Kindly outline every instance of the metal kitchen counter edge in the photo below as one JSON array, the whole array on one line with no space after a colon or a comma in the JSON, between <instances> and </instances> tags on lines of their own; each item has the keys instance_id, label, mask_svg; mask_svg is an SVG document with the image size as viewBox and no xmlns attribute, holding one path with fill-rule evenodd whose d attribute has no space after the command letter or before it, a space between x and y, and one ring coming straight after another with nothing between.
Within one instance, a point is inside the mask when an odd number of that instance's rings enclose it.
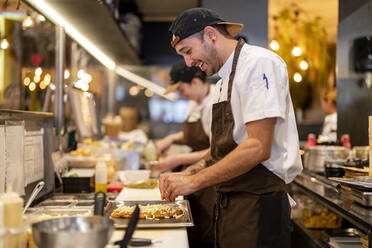
<instances>
[{"instance_id":1,"label":"metal kitchen counter edge","mask_svg":"<svg viewBox=\"0 0 372 248\"><path fill-rule=\"evenodd\" d=\"M305 170L300 174L299 174L291 184L294 188L309 196L321 204L326 206L331 210L340 215L352 224L363 232L368 233L369 247L372 247L372 208L367 208L360 205L354 202L352 204L345 202L341 190L337 187L337 183L330 181L324 177L314 173Z\"/></svg>"}]
</instances>

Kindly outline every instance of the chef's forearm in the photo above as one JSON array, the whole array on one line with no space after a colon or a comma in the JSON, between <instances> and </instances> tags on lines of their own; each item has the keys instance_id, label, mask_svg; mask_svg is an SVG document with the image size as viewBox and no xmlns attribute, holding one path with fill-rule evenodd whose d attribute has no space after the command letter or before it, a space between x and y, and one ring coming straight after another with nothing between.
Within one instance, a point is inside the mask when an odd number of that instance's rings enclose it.
<instances>
[{"instance_id":1,"label":"chef's forearm","mask_svg":"<svg viewBox=\"0 0 372 248\"><path fill-rule=\"evenodd\" d=\"M180 160L180 164L192 164L196 163L203 158L203 157L209 150L210 149L207 149L203 150L190 153L184 154L179 154L176 158Z\"/></svg>"},{"instance_id":2,"label":"chef's forearm","mask_svg":"<svg viewBox=\"0 0 372 248\"><path fill-rule=\"evenodd\" d=\"M188 167L184 171L186 175L193 175L197 173L205 168L205 164L206 164L204 159L199 160L197 163L196 163Z\"/></svg>"},{"instance_id":3,"label":"chef's forearm","mask_svg":"<svg viewBox=\"0 0 372 248\"><path fill-rule=\"evenodd\" d=\"M183 131L180 131L180 132L170 135L169 138L171 139L172 143L179 144L183 144L184 142L184 136Z\"/></svg>"}]
</instances>

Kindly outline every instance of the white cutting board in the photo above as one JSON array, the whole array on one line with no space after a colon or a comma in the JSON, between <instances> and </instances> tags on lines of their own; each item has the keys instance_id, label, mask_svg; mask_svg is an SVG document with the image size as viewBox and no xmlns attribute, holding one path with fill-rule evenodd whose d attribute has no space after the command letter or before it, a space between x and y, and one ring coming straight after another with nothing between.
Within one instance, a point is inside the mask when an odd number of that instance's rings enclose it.
<instances>
[{"instance_id":1,"label":"white cutting board","mask_svg":"<svg viewBox=\"0 0 372 248\"><path fill-rule=\"evenodd\" d=\"M132 200L133 201L154 201L161 200L161 198L160 191L158 187L156 187L153 189L141 189L127 188L125 186L115 200L120 201L128 201Z\"/></svg>"}]
</instances>

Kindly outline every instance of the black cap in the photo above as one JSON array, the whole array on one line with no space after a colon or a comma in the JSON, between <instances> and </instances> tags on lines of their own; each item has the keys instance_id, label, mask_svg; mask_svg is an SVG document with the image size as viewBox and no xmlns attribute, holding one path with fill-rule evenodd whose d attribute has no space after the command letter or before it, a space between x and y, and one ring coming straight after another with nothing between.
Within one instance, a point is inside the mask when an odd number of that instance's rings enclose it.
<instances>
[{"instance_id":1,"label":"black cap","mask_svg":"<svg viewBox=\"0 0 372 248\"><path fill-rule=\"evenodd\" d=\"M172 66L170 73L171 80L170 84L171 84L166 90L164 93L165 94L172 92L178 88L180 84L180 82L187 83L191 83L192 79L194 78L198 78L204 82L206 78L206 74L198 67L194 66L192 67L188 67L183 59Z\"/></svg>"},{"instance_id":2,"label":"black cap","mask_svg":"<svg viewBox=\"0 0 372 248\"><path fill-rule=\"evenodd\" d=\"M215 11L209 9L203 8L193 8L184 11L178 16L169 29L169 32L172 36L171 43L173 47L181 40L193 34L203 30L207 26L209 26L217 24L226 25L226 30L233 38L243 29L244 25L238 23L226 22L221 19Z\"/></svg>"}]
</instances>

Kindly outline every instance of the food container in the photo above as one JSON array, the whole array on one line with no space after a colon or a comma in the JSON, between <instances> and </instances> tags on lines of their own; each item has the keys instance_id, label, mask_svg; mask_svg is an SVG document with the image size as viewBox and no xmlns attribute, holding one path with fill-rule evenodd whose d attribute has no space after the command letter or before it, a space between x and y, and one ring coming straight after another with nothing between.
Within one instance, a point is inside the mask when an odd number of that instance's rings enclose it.
<instances>
[{"instance_id":1,"label":"food container","mask_svg":"<svg viewBox=\"0 0 372 248\"><path fill-rule=\"evenodd\" d=\"M347 148L339 146L326 146L320 145L318 146L314 146L309 148L305 151L304 158L304 167L309 170L315 172L324 173L325 171L324 167L324 163L326 160L330 160L345 159L347 158L349 154L349 150Z\"/></svg>"},{"instance_id":2,"label":"food container","mask_svg":"<svg viewBox=\"0 0 372 248\"><path fill-rule=\"evenodd\" d=\"M94 170L92 169L73 169L68 172L62 176L63 188L63 192L66 193L89 193L93 191L94 185Z\"/></svg>"},{"instance_id":3,"label":"food container","mask_svg":"<svg viewBox=\"0 0 372 248\"><path fill-rule=\"evenodd\" d=\"M308 201L304 207L303 212L303 223L305 227L310 228L319 229L336 228L340 228L342 225L342 217L334 213L328 209L319 204L315 203L315 202L311 200L309 201Z\"/></svg>"},{"instance_id":4,"label":"food container","mask_svg":"<svg viewBox=\"0 0 372 248\"><path fill-rule=\"evenodd\" d=\"M34 239L39 248L44 248L80 247L103 248L107 244L111 236L113 229L112 221L108 217L98 216L85 217L79 216L81 217L75 217L52 219L36 223L32 225L32 230Z\"/></svg>"},{"instance_id":5,"label":"food container","mask_svg":"<svg viewBox=\"0 0 372 248\"><path fill-rule=\"evenodd\" d=\"M118 172L120 180L126 185L136 183L136 182L148 179L150 176L150 170L123 170L125 171L120 171Z\"/></svg>"},{"instance_id":6,"label":"food container","mask_svg":"<svg viewBox=\"0 0 372 248\"><path fill-rule=\"evenodd\" d=\"M369 147L367 146L355 146L352 148L352 152L353 158L355 158L363 160L367 160L369 157Z\"/></svg>"},{"instance_id":7,"label":"food container","mask_svg":"<svg viewBox=\"0 0 372 248\"><path fill-rule=\"evenodd\" d=\"M94 194L94 216L84 216L61 218L46 220L32 224L32 231L34 240L39 248L52 248L77 247L104 248L110 239L113 229L113 222L107 217L103 216L105 201L106 203L106 194L101 191Z\"/></svg>"}]
</instances>

